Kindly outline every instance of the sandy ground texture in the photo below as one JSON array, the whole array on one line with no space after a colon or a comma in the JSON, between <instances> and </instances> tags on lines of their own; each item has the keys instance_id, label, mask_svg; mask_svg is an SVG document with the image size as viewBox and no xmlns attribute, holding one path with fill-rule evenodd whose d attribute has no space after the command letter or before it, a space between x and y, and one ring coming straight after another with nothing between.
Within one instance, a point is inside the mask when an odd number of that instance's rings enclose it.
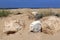
<instances>
[{"instance_id":1,"label":"sandy ground texture","mask_svg":"<svg viewBox=\"0 0 60 40\"><path fill-rule=\"evenodd\" d=\"M34 20L29 20L27 16L25 15L27 14L21 15L22 14L18 15L12 15L8 17L4 18L0 18L0 40L60 40L60 32L55 33L57 34L52 35L46 34L42 32L34 33L33 33L29 31L29 27L30 23ZM3 34L4 22L5 21L11 20L8 18L17 19L24 19L25 21L25 28L21 30L20 30L14 34L6 35L4 32ZM25 9L24 8L24 10L25 10Z\"/></svg>"}]
</instances>

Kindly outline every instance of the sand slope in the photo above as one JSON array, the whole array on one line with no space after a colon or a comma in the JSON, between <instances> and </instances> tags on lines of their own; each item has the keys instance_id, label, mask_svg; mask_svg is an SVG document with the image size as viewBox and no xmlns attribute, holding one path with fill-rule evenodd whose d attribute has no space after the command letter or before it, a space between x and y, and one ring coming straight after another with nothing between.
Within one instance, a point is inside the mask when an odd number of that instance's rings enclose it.
<instances>
[{"instance_id":1,"label":"sand slope","mask_svg":"<svg viewBox=\"0 0 60 40\"><path fill-rule=\"evenodd\" d=\"M34 33L29 32L28 28L29 30L29 24L34 20L29 20L27 17L27 15L26 17L24 13L24 16L20 15L12 15L9 17L3 18L1 19L0 17L0 40L60 40L60 32L57 33L53 35L46 34L41 32L35 33ZM4 23L4 21L9 20L9 18L16 19L24 19L25 21L26 26L25 27L23 30L21 30L14 34L7 35L3 33Z\"/></svg>"}]
</instances>

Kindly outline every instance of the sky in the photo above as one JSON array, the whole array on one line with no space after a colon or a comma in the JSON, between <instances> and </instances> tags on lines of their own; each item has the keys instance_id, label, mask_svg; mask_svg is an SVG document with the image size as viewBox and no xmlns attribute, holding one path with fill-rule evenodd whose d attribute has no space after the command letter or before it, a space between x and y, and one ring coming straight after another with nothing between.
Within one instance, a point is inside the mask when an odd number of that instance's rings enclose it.
<instances>
[{"instance_id":1,"label":"sky","mask_svg":"<svg viewBox=\"0 0 60 40\"><path fill-rule=\"evenodd\" d=\"M60 0L0 0L0 8L60 8Z\"/></svg>"}]
</instances>

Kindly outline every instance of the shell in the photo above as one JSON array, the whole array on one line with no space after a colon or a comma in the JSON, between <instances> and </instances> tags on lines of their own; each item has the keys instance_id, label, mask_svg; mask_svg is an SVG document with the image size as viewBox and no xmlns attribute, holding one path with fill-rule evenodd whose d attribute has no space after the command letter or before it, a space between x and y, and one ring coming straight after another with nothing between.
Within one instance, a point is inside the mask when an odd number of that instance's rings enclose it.
<instances>
[{"instance_id":1,"label":"shell","mask_svg":"<svg viewBox=\"0 0 60 40\"><path fill-rule=\"evenodd\" d=\"M37 32L39 32L41 29L41 23L38 19L37 21L33 21L30 25L30 31Z\"/></svg>"}]
</instances>

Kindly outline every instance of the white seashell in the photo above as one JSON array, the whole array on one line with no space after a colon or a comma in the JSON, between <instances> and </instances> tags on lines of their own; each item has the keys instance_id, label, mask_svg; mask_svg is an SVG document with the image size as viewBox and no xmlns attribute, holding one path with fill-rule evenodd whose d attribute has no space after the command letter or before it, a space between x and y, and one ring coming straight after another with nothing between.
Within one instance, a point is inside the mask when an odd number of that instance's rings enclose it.
<instances>
[{"instance_id":1,"label":"white seashell","mask_svg":"<svg viewBox=\"0 0 60 40\"><path fill-rule=\"evenodd\" d=\"M39 32L41 29L41 22L38 20L33 22L30 24L30 31L37 32Z\"/></svg>"}]
</instances>

